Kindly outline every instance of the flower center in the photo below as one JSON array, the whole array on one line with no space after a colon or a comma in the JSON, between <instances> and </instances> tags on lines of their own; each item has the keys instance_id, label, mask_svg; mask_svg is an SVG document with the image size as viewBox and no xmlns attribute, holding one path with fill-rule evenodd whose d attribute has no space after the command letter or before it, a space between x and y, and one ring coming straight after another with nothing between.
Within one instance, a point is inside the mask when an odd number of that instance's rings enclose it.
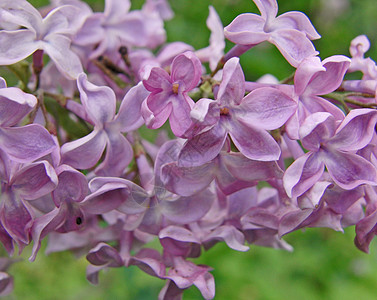
<instances>
[{"instance_id":1,"label":"flower center","mask_svg":"<svg viewBox=\"0 0 377 300\"><path fill-rule=\"evenodd\" d=\"M223 108L221 108L220 111L220 115L229 115L229 108L225 107Z\"/></svg>"},{"instance_id":2,"label":"flower center","mask_svg":"<svg viewBox=\"0 0 377 300\"><path fill-rule=\"evenodd\" d=\"M179 84L178 83L174 83L172 86L172 90L174 94L178 94Z\"/></svg>"}]
</instances>

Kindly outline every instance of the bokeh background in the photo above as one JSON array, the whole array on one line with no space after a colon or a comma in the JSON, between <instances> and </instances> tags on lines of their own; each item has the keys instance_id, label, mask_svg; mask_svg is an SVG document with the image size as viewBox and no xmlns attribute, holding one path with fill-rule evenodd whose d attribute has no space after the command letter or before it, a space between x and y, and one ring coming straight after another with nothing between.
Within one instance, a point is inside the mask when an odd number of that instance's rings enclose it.
<instances>
[{"instance_id":1,"label":"bokeh background","mask_svg":"<svg viewBox=\"0 0 377 300\"><path fill-rule=\"evenodd\" d=\"M224 244L219 244L194 261L215 268L212 272L216 281L216 299L277 299L308 299L363 299L377 299L377 242L372 242L370 255L365 254L357 250L353 243L354 235L354 227L346 229L344 234L326 229L309 229L293 233L284 238L296 249L291 252L252 246L249 252L239 253L230 249ZM4 299L113 299L142 300L155 299L164 284L162 280L148 276L135 267L108 270L100 274L100 285L91 286L85 279L85 270L87 263L84 257L76 258L70 253L58 253L45 256L42 248L34 264L27 261L31 249L26 249L21 257L23 260L12 265L9 271L15 278L15 292ZM291 10L297 10L307 13L322 38L314 42L322 59L335 54L349 55L348 49L350 41L359 34L366 34L373 45L367 55L376 60L377 22L377 0L279 0L279 14ZM176 17L165 23L169 41L184 41L199 49L208 45L209 32L205 25L209 5L214 6L221 18L224 26L230 23L238 14L246 12L258 12L252 0L169 0ZM266 43L253 49L242 56L241 61L247 80L254 80L267 73L275 75L279 80L291 75L294 70L274 47ZM184 292L184 299L202 299L199 291L193 287ZM95 10L101 11L104 5L103 0L87 0ZM48 0L31 0L32 4L38 7L48 4ZM132 0L132 8L139 9L144 1ZM150 247L158 247L156 242ZM226 48L232 47L230 42Z\"/></svg>"}]
</instances>

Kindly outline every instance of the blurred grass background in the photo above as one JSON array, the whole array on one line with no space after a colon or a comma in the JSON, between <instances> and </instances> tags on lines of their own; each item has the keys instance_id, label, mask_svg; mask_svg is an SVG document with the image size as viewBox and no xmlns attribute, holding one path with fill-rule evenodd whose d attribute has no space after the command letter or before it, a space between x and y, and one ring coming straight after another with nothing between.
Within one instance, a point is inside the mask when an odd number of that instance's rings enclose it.
<instances>
[{"instance_id":1,"label":"blurred grass background","mask_svg":"<svg viewBox=\"0 0 377 300\"><path fill-rule=\"evenodd\" d=\"M230 249L224 244L218 244L194 262L209 265L214 268L213 272L216 282L216 299L277 299L335 299L377 299L377 251L376 242L372 242L371 254L367 255L357 250L353 244L354 228L349 228L342 234L326 229L310 229L293 233L284 238L296 248L292 253L271 249L252 246L248 253L239 253ZM92 286L85 280L85 269L87 264L84 258L76 259L71 253L59 253L44 256L42 249L34 263L27 262L27 258L30 252L27 248L23 255L24 261L13 264L8 272L15 276L15 292L4 299L67 299L71 300L88 299L113 299L142 300L155 299L165 282L145 274L135 267L108 270L101 273L99 286ZM309 16L322 38L314 43L322 59L335 54L349 55L348 50L350 41L359 34L367 34L372 44L372 49L366 54L376 60L377 20L377 0L279 0L279 14L292 10L303 11ZM192 45L197 49L208 46L209 32L205 24L208 13L208 5L214 5L222 20L225 27L241 12L259 12L251 0L171 0L171 5L176 14L175 18L165 23L169 41L183 41ZM268 72L281 79L290 75L294 70L274 47L266 43L253 49L242 56L241 63L248 80L254 80ZM184 292L184 299L202 299L199 291L193 287ZM103 8L103 1L90 0L86 1L99 11ZM31 0L32 5L39 6L48 4L48 0ZM133 8L141 8L142 0L132 0Z\"/></svg>"}]
</instances>

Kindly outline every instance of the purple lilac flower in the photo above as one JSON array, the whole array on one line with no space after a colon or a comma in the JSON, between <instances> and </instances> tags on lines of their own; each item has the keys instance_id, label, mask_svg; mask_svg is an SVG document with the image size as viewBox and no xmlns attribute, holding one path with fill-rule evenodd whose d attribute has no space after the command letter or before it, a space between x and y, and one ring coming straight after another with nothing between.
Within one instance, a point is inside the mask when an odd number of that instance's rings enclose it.
<instances>
[{"instance_id":1,"label":"purple lilac flower","mask_svg":"<svg viewBox=\"0 0 377 300\"><path fill-rule=\"evenodd\" d=\"M144 86L151 93L143 104L142 113L148 128L156 129L162 126L169 117L172 132L178 137L182 136L191 124L190 112L195 102L188 96L188 92L195 88L198 84L201 77L202 69L201 63L194 53L189 51L177 56L173 61L171 67L171 75L161 68L152 68L148 79L143 81Z\"/></svg>"},{"instance_id":2,"label":"purple lilac flower","mask_svg":"<svg viewBox=\"0 0 377 300\"><path fill-rule=\"evenodd\" d=\"M377 169L368 161L354 152L366 146L370 141L374 133L374 127L377 121L377 115L375 110L369 109L358 109L350 112L343 121L339 124L330 113L322 112L315 113L307 117L300 129L300 136L303 147L309 150L306 154L295 160L286 171L283 178L285 189L289 197L297 197L301 195L315 184L321 177L324 171L325 165L333 181L342 188L348 190L352 189L362 184L366 184L377 185Z\"/></svg>"},{"instance_id":3,"label":"purple lilac flower","mask_svg":"<svg viewBox=\"0 0 377 300\"><path fill-rule=\"evenodd\" d=\"M267 87L254 90L245 97L244 76L238 58L232 58L224 66L222 81L215 101L210 99L200 99L195 105L191 113L193 123L186 133L189 138L181 151L179 158L179 165L188 167L201 165L213 159L220 153L228 134L241 153L250 159L264 161L278 160L281 152L279 145L267 131L280 128L295 111L297 106L295 101L279 90Z\"/></svg>"},{"instance_id":4,"label":"purple lilac flower","mask_svg":"<svg viewBox=\"0 0 377 300\"><path fill-rule=\"evenodd\" d=\"M44 19L40 14L27 0L6 0L1 2L0 7L0 14L2 21L2 25L5 30L0 30L0 65L10 65L24 59L32 54L39 49L44 50L55 63L58 68L67 78L76 79L78 74L82 72L82 68L80 60L76 54L70 50L71 41L69 37L79 28L84 20L85 16L77 7L70 5L61 6L52 10ZM25 29L17 29L18 25Z\"/></svg>"},{"instance_id":5,"label":"purple lilac flower","mask_svg":"<svg viewBox=\"0 0 377 300\"><path fill-rule=\"evenodd\" d=\"M78 78L78 87L80 91L82 106L77 108L78 113L86 120L94 125L94 130L88 135L80 139L66 143L61 148L62 162L78 169L87 169L93 167L99 160L105 148L107 149L105 158L101 165L97 166L96 173L108 176L120 176L132 159L133 153L132 148L129 142L122 133L134 130L141 126L143 122L140 112L141 103L147 97L147 92L141 83L128 91L123 100L117 115L115 115L116 111L116 100L114 92L108 87L98 87L89 82L85 74L81 74Z\"/></svg>"}]
</instances>

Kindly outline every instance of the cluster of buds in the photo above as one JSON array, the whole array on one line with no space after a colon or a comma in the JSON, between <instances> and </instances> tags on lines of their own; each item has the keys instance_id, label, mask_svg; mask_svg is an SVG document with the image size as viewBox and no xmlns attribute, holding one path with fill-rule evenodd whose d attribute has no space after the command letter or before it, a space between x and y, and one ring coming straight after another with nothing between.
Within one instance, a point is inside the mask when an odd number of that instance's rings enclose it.
<instances>
[{"instance_id":1,"label":"cluster of buds","mask_svg":"<svg viewBox=\"0 0 377 300\"><path fill-rule=\"evenodd\" d=\"M377 233L377 100L377 66L373 60L364 56L370 45L366 36L358 36L351 42L350 57L336 55L321 60L311 40L321 38L305 14L294 11L279 15L276 0L253 0L261 14L246 13L238 16L224 28L214 8L210 6L207 25L211 32L209 46L198 50L182 42L165 43L164 20L174 17L167 0L147 0L141 10L130 11L130 0L106 0L104 12L95 12L85 3L78 0L52 0L50 6L37 10L27 0L1 0L0 5L0 65L8 67L19 79L19 87L8 87L4 79L0 77L0 241L8 254L13 255L16 246L20 252L32 243L31 262L36 258L43 239L47 238L47 253L69 250L84 254L88 260L87 279L96 285L100 270L107 268L136 266L148 274L166 281L158 299L181 299L184 290L195 284L206 300L215 296L215 283L209 266L197 265L192 261L220 241L236 251L247 251L250 244L292 250L282 237L290 232L307 227L327 227L341 232L344 227L356 225L355 245L362 251L368 252L370 242ZM296 72L282 83L270 75L254 82L245 78L238 56L264 42L274 44ZM5 271L10 262L4 257L0 275L0 296L12 290L12 277ZM359 80L346 80L344 76L355 71L363 73ZM160 250L148 248L148 243L156 238L160 242ZM225 38L236 45L225 54Z\"/></svg>"}]
</instances>

